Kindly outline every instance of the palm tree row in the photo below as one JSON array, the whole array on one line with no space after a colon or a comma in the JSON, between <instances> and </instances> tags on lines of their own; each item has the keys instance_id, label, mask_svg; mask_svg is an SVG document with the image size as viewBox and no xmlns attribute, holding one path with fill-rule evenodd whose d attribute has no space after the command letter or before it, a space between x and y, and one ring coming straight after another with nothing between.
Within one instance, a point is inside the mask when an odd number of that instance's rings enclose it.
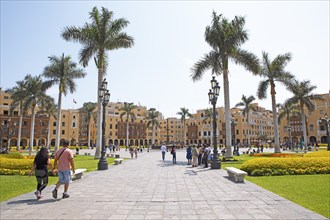
<instances>
[{"instance_id":1,"label":"palm tree row","mask_svg":"<svg viewBox=\"0 0 330 220\"><path fill-rule=\"evenodd\" d=\"M278 121L277 116L275 83L277 82L282 84L295 95L286 101L299 104L301 111L305 143L307 139L305 124L305 118L303 110L305 105L309 110L313 110L313 103L309 100L319 99L322 97L315 95L309 93L317 87L310 85L309 81L298 82L291 73L285 70L286 66L291 59L291 53L275 56L274 60L270 60L267 52L262 52L262 61L261 65L257 56L239 47L248 40L248 32L244 29L245 21L244 17L236 16L231 22L221 15L217 15L215 11L213 13L211 24L205 28L205 41L211 46L212 50L201 58L191 69L192 73L191 77L194 82L200 80L205 72L210 69L212 75L218 76L223 75L225 110L226 134L226 157L232 157L231 143L231 125L228 72L229 60L233 60L235 64L239 64L243 66L249 71L264 78L259 84L257 92L258 99L265 99L267 96L267 91L269 87L271 96L275 141L275 153L280 153ZM250 104L254 99L253 95L247 98L243 94L242 102L237 104L237 106L244 106L243 114L248 115L249 109L251 108Z\"/></svg>"}]
</instances>

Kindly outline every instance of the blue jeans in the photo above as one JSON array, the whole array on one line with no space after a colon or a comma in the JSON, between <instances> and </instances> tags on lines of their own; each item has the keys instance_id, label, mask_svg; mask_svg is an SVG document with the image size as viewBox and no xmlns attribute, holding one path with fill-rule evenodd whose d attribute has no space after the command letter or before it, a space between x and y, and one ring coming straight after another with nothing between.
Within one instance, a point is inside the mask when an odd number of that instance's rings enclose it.
<instances>
[{"instance_id":1,"label":"blue jeans","mask_svg":"<svg viewBox=\"0 0 330 220\"><path fill-rule=\"evenodd\" d=\"M164 162L165 158L165 153L167 152L162 152L162 159Z\"/></svg>"},{"instance_id":2,"label":"blue jeans","mask_svg":"<svg viewBox=\"0 0 330 220\"><path fill-rule=\"evenodd\" d=\"M70 182L71 176L71 171L69 170L61 170L63 171L58 171L59 182L63 184L68 184Z\"/></svg>"}]
</instances>

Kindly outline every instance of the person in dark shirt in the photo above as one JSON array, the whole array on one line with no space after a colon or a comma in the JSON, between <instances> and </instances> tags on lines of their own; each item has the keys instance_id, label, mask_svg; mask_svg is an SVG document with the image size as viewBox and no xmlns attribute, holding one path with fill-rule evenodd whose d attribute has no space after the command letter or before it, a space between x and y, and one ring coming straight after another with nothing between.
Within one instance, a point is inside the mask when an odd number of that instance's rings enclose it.
<instances>
[{"instance_id":1,"label":"person in dark shirt","mask_svg":"<svg viewBox=\"0 0 330 220\"><path fill-rule=\"evenodd\" d=\"M48 167L50 167L53 171L47 148L43 147L42 147L36 155L30 172L29 175L30 177L34 171L37 181L37 190L35 194L37 198L38 199L42 198L42 190L45 189L48 183Z\"/></svg>"}]
</instances>

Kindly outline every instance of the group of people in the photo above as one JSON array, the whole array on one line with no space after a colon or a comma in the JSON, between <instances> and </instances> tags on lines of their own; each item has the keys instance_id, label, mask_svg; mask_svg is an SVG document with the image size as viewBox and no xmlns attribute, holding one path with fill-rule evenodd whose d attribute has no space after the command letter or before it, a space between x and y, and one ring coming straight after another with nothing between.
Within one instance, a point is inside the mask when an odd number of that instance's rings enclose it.
<instances>
[{"instance_id":1,"label":"group of people","mask_svg":"<svg viewBox=\"0 0 330 220\"><path fill-rule=\"evenodd\" d=\"M62 184L64 187L64 191L61 199L69 198L68 190L71 177L71 169L73 173L75 173L74 156L72 150L69 149L69 141L65 140L63 143L63 148L57 150L54 155L54 165L51 164L49 153L47 148L43 147L38 151L34 159L32 167L29 176L31 176L34 172L37 182L37 189L35 193L37 199L42 199L42 192L46 187L48 183L48 178L49 172L53 173L53 174L57 173L59 178L54 190L52 192L53 199L57 199L58 190Z\"/></svg>"},{"instance_id":2,"label":"group of people","mask_svg":"<svg viewBox=\"0 0 330 220\"><path fill-rule=\"evenodd\" d=\"M143 152L143 148L141 147L135 147L135 148L131 146L129 148L129 152L131 156L131 160L132 159L134 158L134 154L135 155L135 159L137 159L139 151L141 153Z\"/></svg>"},{"instance_id":3,"label":"group of people","mask_svg":"<svg viewBox=\"0 0 330 220\"><path fill-rule=\"evenodd\" d=\"M212 159L211 147L207 145L201 145L199 146L195 145L191 145L193 146L188 146L186 149L186 158L188 161L187 165L192 165L192 167L196 167L203 164L206 169L208 166L209 161L213 160ZM173 164L176 164L176 148L174 145L169 147L169 150L165 144L162 144L161 146L162 160L165 161L165 158L166 152L170 151L172 158Z\"/></svg>"}]
</instances>

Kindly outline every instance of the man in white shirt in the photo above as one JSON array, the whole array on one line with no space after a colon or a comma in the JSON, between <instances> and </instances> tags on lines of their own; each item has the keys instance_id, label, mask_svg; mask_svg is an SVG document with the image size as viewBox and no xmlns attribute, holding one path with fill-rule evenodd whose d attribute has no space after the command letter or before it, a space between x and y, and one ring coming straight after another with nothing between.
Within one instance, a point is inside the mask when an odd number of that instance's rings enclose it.
<instances>
[{"instance_id":1,"label":"man in white shirt","mask_svg":"<svg viewBox=\"0 0 330 220\"><path fill-rule=\"evenodd\" d=\"M165 158L165 154L167 150L166 146L164 143L161 145L161 149L160 147L162 154L162 159L164 162Z\"/></svg>"}]
</instances>

